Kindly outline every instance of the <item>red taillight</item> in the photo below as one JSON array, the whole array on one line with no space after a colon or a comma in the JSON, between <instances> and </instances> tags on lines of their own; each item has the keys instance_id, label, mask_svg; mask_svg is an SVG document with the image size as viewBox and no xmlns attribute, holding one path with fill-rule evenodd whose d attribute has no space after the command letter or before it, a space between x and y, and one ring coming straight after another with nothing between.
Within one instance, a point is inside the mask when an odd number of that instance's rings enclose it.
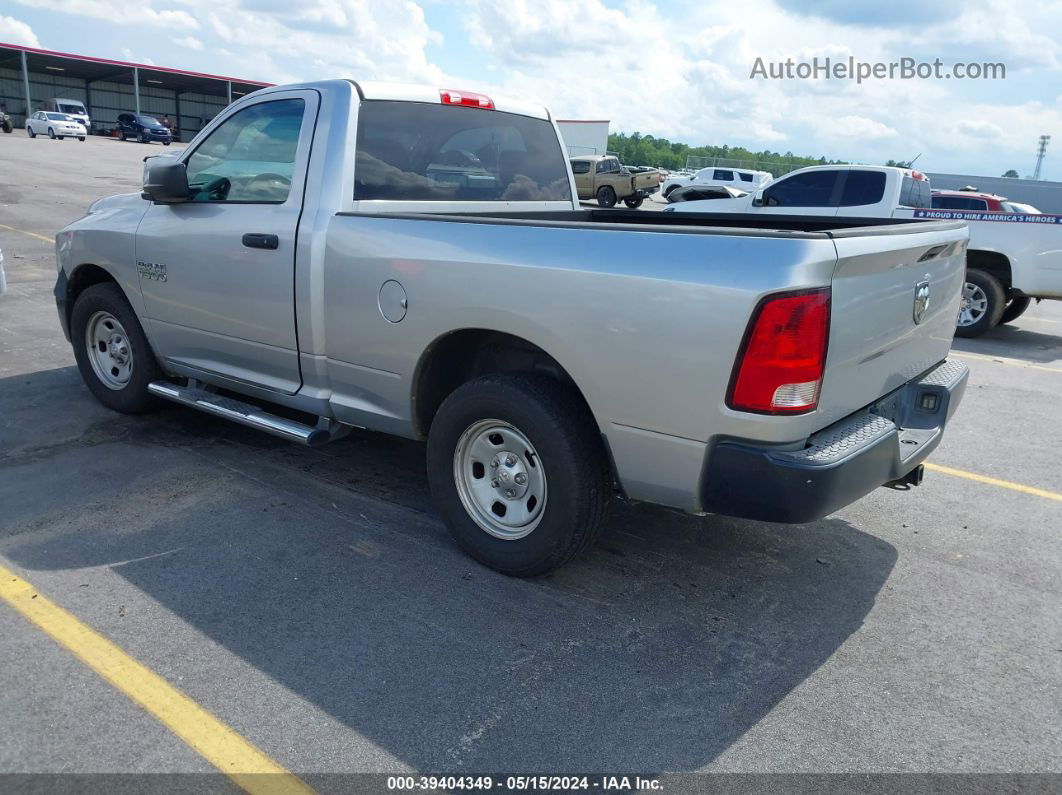
<instances>
[{"instance_id":1,"label":"red taillight","mask_svg":"<svg viewBox=\"0 0 1062 795\"><path fill-rule=\"evenodd\" d=\"M457 105L487 109L495 109L494 104L490 97L482 94L471 92L451 90L440 90L440 95L441 101L445 104Z\"/></svg>"},{"instance_id":2,"label":"red taillight","mask_svg":"<svg viewBox=\"0 0 1062 795\"><path fill-rule=\"evenodd\" d=\"M804 413L816 409L822 382L829 330L830 293L828 288L787 294L763 299L753 316L740 353L727 400L728 406L737 410L776 414Z\"/></svg>"}]
</instances>

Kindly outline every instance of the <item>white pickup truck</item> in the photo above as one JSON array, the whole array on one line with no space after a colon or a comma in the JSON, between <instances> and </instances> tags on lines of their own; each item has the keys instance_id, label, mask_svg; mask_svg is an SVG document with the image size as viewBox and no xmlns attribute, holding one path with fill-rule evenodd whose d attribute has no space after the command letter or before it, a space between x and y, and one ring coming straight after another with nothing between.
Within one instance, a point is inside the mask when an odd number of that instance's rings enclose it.
<instances>
[{"instance_id":1,"label":"white pickup truck","mask_svg":"<svg viewBox=\"0 0 1062 795\"><path fill-rule=\"evenodd\" d=\"M666 199L675 190L688 186L707 187L729 187L748 192L756 190L771 181L772 176L769 172L735 168L708 167L691 174L673 174L666 179L661 187L662 194Z\"/></svg>"},{"instance_id":2,"label":"white pickup truck","mask_svg":"<svg viewBox=\"0 0 1062 795\"><path fill-rule=\"evenodd\" d=\"M811 522L892 481L914 484L963 396L968 370L947 357L961 292L967 231L959 221L770 219L771 230L735 216L696 217L611 209L581 209L556 124L545 108L515 100L437 88L335 80L262 89L229 105L177 156L153 160L141 192L100 199L57 236L56 305L84 381L98 401L119 412L140 413L168 400L308 446L329 443L358 427L427 441L427 479L437 507L456 541L479 562L524 577L550 571L590 544L602 527L612 493L685 510L791 523Z\"/></svg>"},{"instance_id":3,"label":"white pickup truck","mask_svg":"<svg viewBox=\"0 0 1062 795\"><path fill-rule=\"evenodd\" d=\"M975 337L1020 315L1031 299L1062 299L1062 215L985 212L933 209L929 180L912 169L872 166L816 166L795 171L744 197L685 202L669 206L664 212L699 212L797 216L831 216L851 218L906 218L966 221L970 230L966 280L956 331L959 336Z\"/></svg>"}]
</instances>

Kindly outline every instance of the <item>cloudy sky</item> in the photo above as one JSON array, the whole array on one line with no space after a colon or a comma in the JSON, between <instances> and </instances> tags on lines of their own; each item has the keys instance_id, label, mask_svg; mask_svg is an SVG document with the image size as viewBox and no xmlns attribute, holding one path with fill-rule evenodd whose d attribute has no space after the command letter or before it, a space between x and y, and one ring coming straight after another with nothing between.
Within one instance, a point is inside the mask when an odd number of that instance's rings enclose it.
<instances>
[{"instance_id":1,"label":"cloudy sky","mask_svg":"<svg viewBox=\"0 0 1062 795\"><path fill-rule=\"evenodd\" d=\"M958 3L899 0L874 4L840 0L451 0L5 0L0 6L0 41L274 82L330 77L407 80L540 100L561 117L612 119L613 130L649 133L692 143L726 144L867 162L920 157L919 168L997 175L1012 167L1024 176L1032 171L1038 135L1054 135L1043 176L1062 180L1062 1L965 0ZM1006 80L820 81L749 79L754 62L817 57L874 62L901 59L1006 63Z\"/></svg>"}]
</instances>

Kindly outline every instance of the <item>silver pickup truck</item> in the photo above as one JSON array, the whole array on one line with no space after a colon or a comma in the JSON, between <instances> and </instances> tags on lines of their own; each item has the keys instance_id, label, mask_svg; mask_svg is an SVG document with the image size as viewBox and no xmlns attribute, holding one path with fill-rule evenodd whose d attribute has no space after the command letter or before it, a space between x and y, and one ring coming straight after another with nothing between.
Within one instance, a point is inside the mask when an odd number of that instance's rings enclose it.
<instances>
[{"instance_id":1,"label":"silver pickup truck","mask_svg":"<svg viewBox=\"0 0 1062 795\"><path fill-rule=\"evenodd\" d=\"M112 410L138 414L167 399L310 446L336 440L355 427L427 440L428 481L437 506L456 541L476 559L504 573L525 576L550 571L590 544L603 525L612 494L685 510L791 523L811 522L888 483L915 484L966 388L967 368L947 358L963 281L967 229L962 223L882 220L878 223L774 216L764 220L578 208L573 179L555 122L544 107L464 92L337 80L263 89L227 107L180 154L153 162L141 193L103 198L57 236L59 316L89 391Z\"/></svg>"}]
</instances>

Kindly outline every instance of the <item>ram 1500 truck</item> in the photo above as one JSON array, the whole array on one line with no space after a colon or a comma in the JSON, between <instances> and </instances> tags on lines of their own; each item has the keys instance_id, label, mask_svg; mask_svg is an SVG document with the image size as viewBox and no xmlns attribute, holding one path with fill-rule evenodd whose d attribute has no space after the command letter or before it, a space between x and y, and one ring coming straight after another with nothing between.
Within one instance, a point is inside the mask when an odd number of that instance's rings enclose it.
<instances>
[{"instance_id":1,"label":"ram 1500 truck","mask_svg":"<svg viewBox=\"0 0 1062 795\"><path fill-rule=\"evenodd\" d=\"M480 562L512 575L551 571L593 541L613 494L681 509L792 523L813 521L890 482L915 483L966 388L967 368L947 358L962 285L967 230L961 222L886 222L858 227L831 219L771 218L769 223L622 210L580 209L556 123L544 107L465 92L338 80L262 89L228 106L177 156L155 160L140 193L103 198L57 236L59 315L85 382L98 401L119 412L138 413L165 399L308 445L327 443L358 427L427 441L428 482L439 511L457 542Z\"/></svg>"},{"instance_id":2,"label":"ram 1500 truck","mask_svg":"<svg viewBox=\"0 0 1062 795\"><path fill-rule=\"evenodd\" d=\"M757 215L790 214L804 216L907 218L964 221L970 228L967 269L956 333L964 337L977 337L1001 323L1007 323L1021 316L1033 298L1062 300L1062 216L1011 212L973 211L958 209L934 209L928 177L914 170L879 166L815 166L794 171L747 195L732 199L687 202L666 208L665 212L727 212Z\"/></svg>"}]
</instances>

